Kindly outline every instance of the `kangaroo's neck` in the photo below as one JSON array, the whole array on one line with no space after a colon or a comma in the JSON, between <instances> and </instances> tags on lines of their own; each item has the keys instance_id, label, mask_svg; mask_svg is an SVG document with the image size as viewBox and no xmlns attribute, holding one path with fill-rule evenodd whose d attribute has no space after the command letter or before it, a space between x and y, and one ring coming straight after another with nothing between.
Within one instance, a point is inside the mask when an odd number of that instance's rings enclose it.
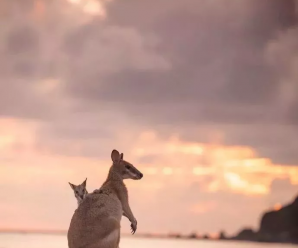
<instances>
[{"instance_id":1,"label":"kangaroo's neck","mask_svg":"<svg viewBox=\"0 0 298 248\"><path fill-rule=\"evenodd\" d=\"M108 188L115 192L118 197L121 198L122 198L121 196L123 193L126 194L127 190L122 178L122 177L119 173L119 172L113 170L113 168L111 168L109 172L108 176L102 187L102 189L104 188Z\"/></svg>"},{"instance_id":2,"label":"kangaroo's neck","mask_svg":"<svg viewBox=\"0 0 298 248\"><path fill-rule=\"evenodd\" d=\"M112 167L109 171L108 176L106 180L106 182L108 182L112 184L124 185L123 179L122 179L121 175L117 172L113 170L113 169Z\"/></svg>"}]
</instances>

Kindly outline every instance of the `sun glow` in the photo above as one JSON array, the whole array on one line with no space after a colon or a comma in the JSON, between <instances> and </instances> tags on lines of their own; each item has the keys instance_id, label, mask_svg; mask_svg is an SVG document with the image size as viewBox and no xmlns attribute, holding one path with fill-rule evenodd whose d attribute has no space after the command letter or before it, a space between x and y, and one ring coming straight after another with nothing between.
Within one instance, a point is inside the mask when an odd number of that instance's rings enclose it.
<instances>
[{"instance_id":1,"label":"sun glow","mask_svg":"<svg viewBox=\"0 0 298 248\"><path fill-rule=\"evenodd\" d=\"M173 174L173 169L169 167L165 167L164 169L163 167L163 172L165 175L169 175Z\"/></svg>"},{"instance_id":2,"label":"sun glow","mask_svg":"<svg viewBox=\"0 0 298 248\"><path fill-rule=\"evenodd\" d=\"M260 197L250 197L270 194L272 182L277 178L289 180L292 185L298 185L297 177L298 168L294 166L279 165L273 164L270 159L258 157L253 149L249 147L233 146L226 146L219 144L203 144L195 142L186 142L176 136L167 139L161 138L156 132L148 131L134 136L134 143L127 142L125 136L120 136L123 143L119 142L119 147L124 147L129 144L124 152L126 158L133 162L139 160L135 165L145 176L140 182L128 181L129 189L133 191L134 201L138 201L141 207L139 211L152 208L146 206L151 204L160 210L160 200L161 192L169 192L163 200L166 204L169 198L174 199L173 203L177 204L179 210L192 216L203 217L208 214L212 215L218 213L217 209L224 209L235 202L225 204L225 199L217 198L222 193L227 193L232 196L232 201L240 195L245 195L247 199L260 199ZM38 130L40 130L38 123L15 119L0 119L0 172L2 185L9 195L13 191L18 193L0 208L1 220L6 216L17 216L14 218L5 220L0 223L6 226L15 225L22 226L25 220L33 227L55 226L57 222L46 219L38 218L28 212L33 211L46 216L43 212L38 212L40 208L35 206L36 202L41 206L47 207L48 205L45 191L65 201L65 213L69 213L68 205L75 204L67 182L80 182L88 176L88 189L95 189L105 180L111 161L109 155L97 158L85 157L80 154L80 143L76 140L68 145L68 149L78 150L70 156L53 152L46 141L38 139ZM59 81L50 79L42 82L38 90L45 93L55 91ZM22 189L26 184L28 199L24 199ZM281 205L277 204L270 207L276 210L280 209ZM200 192L192 194L196 187L200 187ZM15 207L22 199L24 203L21 207ZM256 211L260 212L264 206L257 206ZM171 205L163 204L166 212ZM68 217L59 224L61 225L69 221ZM129 130L125 130L127 135L132 136ZM29 213L21 214L22 208ZM181 202L181 197L186 200L186 204ZM71 196L65 198L65 193ZM45 189L45 185L52 185ZM172 197L178 194L178 198ZM209 194L211 192L220 194Z\"/></svg>"},{"instance_id":3,"label":"sun glow","mask_svg":"<svg viewBox=\"0 0 298 248\"><path fill-rule=\"evenodd\" d=\"M273 208L276 212L277 211L281 209L282 207L283 206L279 203L276 203Z\"/></svg>"},{"instance_id":4,"label":"sun glow","mask_svg":"<svg viewBox=\"0 0 298 248\"><path fill-rule=\"evenodd\" d=\"M35 140L34 132L36 128L36 124L34 122L26 121L15 121L17 120L7 118L7 119L2 118L0 121L0 154L10 155L10 152L16 151L18 147L22 147L23 151L25 147L29 148L28 147L32 146Z\"/></svg>"},{"instance_id":5,"label":"sun glow","mask_svg":"<svg viewBox=\"0 0 298 248\"><path fill-rule=\"evenodd\" d=\"M86 14L99 16L103 18L106 18L106 9L105 7L108 2L112 0L69 0L67 1L75 5L81 9L82 11L86 13Z\"/></svg>"},{"instance_id":6,"label":"sun glow","mask_svg":"<svg viewBox=\"0 0 298 248\"><path fill-rule=\"evenodd\" d=\"M297 167L273 164L270 159L266 158L258 157L255 151L250 147L232 146L226 146L218 144L201 144L193 142L185 142L179 139L178 135L174 135L167 140L160 140L157 134L152 131L147 131L140 134L132 151L132 155L137 157L152 156L156 158L156 168L163 166L161 175L156 169L149 173L158 177L168 176L175 177L178 181L177 177L187 180L187 177L194 176L194 180L200 180L203 178L208 178L205 189L213 193L219 190L227 190L247 195L262 195L269 194L272 181L277 178L282 179L289 179L293 185L298 185L298 181L297 177L298 171Z\"/></svg>"},{"instance_id":7,"label":"sun glow","mask_svg":"<svg viewBox=\"0 0 298 248\"><path fill-rule=\"evenodd\" d=\"M44 2L40 1L41 0L36 0L34 3L34 14L36 18L40 18L44 15L45 11L45 7Z\"/></svg>"},{"instance_id":8,"label":"sun glow","mask_svg":"<svg viewBox=\"0 0 298 248\"><path fill-rule=\"evenodd\" d=\"M227 185L232 189L236 191L239 191L243 193L254 194L266 194L269 192L269 188L264 185L256 183L250 183L244 179L238 174L232 173L228 172L230 173L225 173L224 176L226 180Z\"/></svg>"}]
</instances>

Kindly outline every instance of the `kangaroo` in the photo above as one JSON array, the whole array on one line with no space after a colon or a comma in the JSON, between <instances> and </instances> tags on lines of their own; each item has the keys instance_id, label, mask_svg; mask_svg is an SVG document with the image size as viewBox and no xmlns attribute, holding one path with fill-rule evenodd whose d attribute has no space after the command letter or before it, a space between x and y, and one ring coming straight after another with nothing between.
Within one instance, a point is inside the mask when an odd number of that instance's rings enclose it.
<instances>
[{"instance_id":1,"label":"kangaroo","mask_svg":"<svg viewBox=\"0 0 298 248\"><path fill-rule=\"evenodd\" d=\"M84 182L79 185L75 185L69 182L70 187L73 189L75 197L77 200L77 201L78 207L84 199L88 193L87 188L86 190L86 185L87 177Z\"/></svg>"},{"instance_id":2,"label":"kangaroo","mask_svg":"<svg viewBox=\"0 0 298 248\"><path fill-rule=\"evenodd\" d=\"M100 189L86 196L74 213L71 220L67 235L69 248L118 248L120 241L120 223L123 214L125 216L130 220L132 233L134 234L137 228L137 221L130 208L128 198L128 192L123 180L126 179L140 180L144 175L130 163L124 160L123 159L123 153L120 154L117 150L112 150L111 157L113 163L110 169L106 180L100 188Z\"/></svg>"}]
</instances>

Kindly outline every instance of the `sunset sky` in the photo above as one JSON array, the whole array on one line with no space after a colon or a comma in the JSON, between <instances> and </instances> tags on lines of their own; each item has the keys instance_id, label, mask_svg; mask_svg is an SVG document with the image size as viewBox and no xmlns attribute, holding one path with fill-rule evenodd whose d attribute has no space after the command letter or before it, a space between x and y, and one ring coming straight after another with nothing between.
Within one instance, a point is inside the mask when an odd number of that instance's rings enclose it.
<instances>
[{"instance_id":1,"label":"sunset sky","mask_svg":"<svg viewBox=\"0 0 298 248\"><path fill-rule=\"evenodd\" d=\"M215 233L223 229L232 235L244 227L257 227L262 212L291 202L298 192L298 1L292 0L73 0L1 0L0 5L0 194L0 229L52 229L67 230L77 204L68 182L79 184L86 179L89 192L100 187L106 177L111 161L110 155L113 148L124 153L124 159L134 164L145 175L141 181L126 181L129 190L130 204L138 223L138 232L166 233L171 232L189 233L195 231L199 233ZM129 222L123 218L122 231L129 232Z\"/></svg>"}]
</instances>

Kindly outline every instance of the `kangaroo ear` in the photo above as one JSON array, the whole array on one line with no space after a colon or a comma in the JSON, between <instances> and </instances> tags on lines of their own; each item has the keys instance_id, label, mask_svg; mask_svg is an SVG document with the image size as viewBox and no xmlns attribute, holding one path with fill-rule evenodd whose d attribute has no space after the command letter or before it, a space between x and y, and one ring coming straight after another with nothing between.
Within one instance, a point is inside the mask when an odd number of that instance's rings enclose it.
<instances>
[{"instance_id":1,"label":"kangaroo ear","mask_svg":"<svg viewBox=\"0 0 298 248\"><path fill-rule=\"evenodd\" d=\"M122 152L120 155L120 160L123 160L123 156L124 156Z\"/></svg>"},{"instance_id":2,"label":"kangaroo ear","mask_svg":"<svg viewBox=\"0 0 298 248\"><path fill-rule=\"evenodd\" d=\"M70 187L74 190L75 186L75 185L69 182Z\"/></svg>"},{"instance_id":3,"label":"kangaroo ear","mask_svg":"<svg viewBox=\"0 0 298 248\"><path fill-rule=\"evenodd\" d=\"M82 184L85 188L86 186L87 177L84 182Z\"/></svg>"},{"instance_id":4,"label":"kangaroo ear","mask_svg":"<svg viewBox=\"0 0 298 248\"><path fill-rule=\"evenodd\" d=\"M113 162L114 163L118 163L119 162L121 158L119 152L118 151L114 149L111 154L111 158Z\"/></svg>"}]
</instances>

